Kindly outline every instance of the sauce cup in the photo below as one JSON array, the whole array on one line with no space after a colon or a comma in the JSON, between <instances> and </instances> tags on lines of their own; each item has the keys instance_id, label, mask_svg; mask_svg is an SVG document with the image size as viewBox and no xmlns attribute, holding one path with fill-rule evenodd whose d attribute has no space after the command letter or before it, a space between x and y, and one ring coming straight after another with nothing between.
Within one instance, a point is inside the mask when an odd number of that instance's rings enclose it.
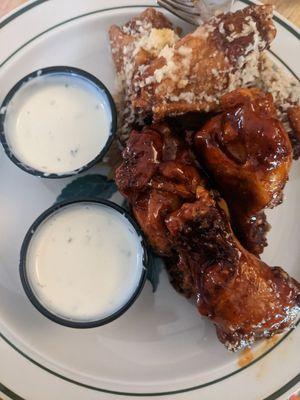
<instances>
[{"instance_id":1,"label":"sauce cup","mask_svg":"<svg viewBox=\"0 0 300 400\"><path fill-rule=\"evenodd\" d=\"M92 328L106 324L121 316L135 301L139 295L145 283L148 263L147 247L142 234L136 222L125 210L114 203L103 199L81 199L74 201L66 201L52 206L39 216L29 229L25 237L21 248L19 269L21 281L26 294L34 307L46 317L59 324L73 328ZM107 253L108 248L112 250Z\"/></svg>"},{"instance_id":2,"label":"sauce cup","mask_svg":"<svg viewBox=\"0 0 300 400\"><path fill-rule=\"evenodd\" d=\"M115 104L109 91L101 81L89 73L77 68L65 66L55 66L37 70L22 78L7 94L0 109L0 139L6 154L14 164L28 173L45 178L62 178L74 175L89 169L102 159L108 150L116 134L117 122L117 116Z\"/></svg>"}]
</instances>

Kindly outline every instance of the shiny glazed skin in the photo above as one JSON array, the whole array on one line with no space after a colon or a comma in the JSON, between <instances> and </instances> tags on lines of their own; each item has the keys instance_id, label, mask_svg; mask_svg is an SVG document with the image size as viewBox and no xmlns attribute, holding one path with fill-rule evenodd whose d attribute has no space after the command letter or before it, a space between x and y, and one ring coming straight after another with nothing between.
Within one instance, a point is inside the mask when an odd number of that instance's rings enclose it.
<instances>
[{"instance_id":1,"label":"shiny glazed skin","mask_svg":"<svg viewBox=\"0 0 300 400\"><path fill-rule=\"evenodd\" d=\"M265 219L260 213L266 207L273 207L282 202L282 191L287 180L292 160L292 150L290 140L281 123L276 117L276 112L271 95L254 88L252 89L238 89L223 96L221 100L222 113L214 117L206 123L202 129L195 134L194 141L196 152L200 162L211 176L228 204L235 225L238 236L247 249L257 254L262 253L264 237L263 231L268 229ZM253 233L253 225L259 218L262 229L260 238L256 238L258 242L251 240Z\"/></svg>"},{"instance_id":2,"label":"shiny glazed skin","mask_svg":"<svg viewBox=\"0 0 300 400\"><path fill-rule=\"evenodd\" d=\"M116 175L116 181L120 191L125 195L131 204L133 212L156 253L164 256L173 286L186 297L196 296L199 312L212 320L216 326L219 339L231 350L238 350L252 343L257 339L270 336L291 326L295 320L300 301L300 288L298 283L291 278L280 268L271 268L242 247L232 232L227 215L217 204L212 194L206 187L206 180L201 175L193 156L185 144L172 134L168 126L156 125L139 132L132 131L123 154L124 161L118 169Z\"/></svg>"},{"instance_id":3,"label":"shiny glazed skin","mask_svg":"<svg viewBox=\"0 0 300 400\"><path fill-rule=\"evenodd\" d=\"M172 244L169 240L169 234L164 223L164 217L174 210L178 209L184 200L194 198L197 187L202 181L195 166L192 154L176 137L172 136L168 126L160 125L149 129L145 128L142 134L136 131L132 131L123 154L123 163L116 173L116 180L119 190L129 199L133 206L133 213L158 255L170 255ZM157 127L163 134L155 130Z\"/></svg>"},{"instance_id":4,"label":"shiny glazed skin","mask_svg":"<svg viewBox=\"0 0 300 400\"><path fill-rule=\"evenodd\" d=\"M216 326L219 339L231 350L236 350L252 343L259 338L272 336L288 327L296 316L300 303L300 285L279 267L271 268L259 259L244 249L234 237L227 219L223 212L217 208L215 202L203 191L198 200L192 204L184 204L181 209L170 215L166 221L169 230L179 244L178 248L193 274L198 308L199 312L212 320Z\"/></svg>"}]
</instances>

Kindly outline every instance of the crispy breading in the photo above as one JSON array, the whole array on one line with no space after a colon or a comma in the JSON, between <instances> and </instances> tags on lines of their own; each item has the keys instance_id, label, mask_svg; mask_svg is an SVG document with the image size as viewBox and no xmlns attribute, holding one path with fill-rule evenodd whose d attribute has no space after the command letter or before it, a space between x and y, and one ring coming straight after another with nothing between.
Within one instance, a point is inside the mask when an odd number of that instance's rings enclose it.
<instances>
[{"instance_id":1,"label":"crispy breading","mask_svg":"<svg viewBox=\"0 0 300 400\"><path fill-rule=\"evenodd\" d=\"M152 114L157 121L167 116L194 111L211 111L217 108L221 95L236 88L253 82L258 69L259 53L269 46L276 33L272 20L272 6L251 6L234 13L223 14L212 19L178 41L172 46L165 46L161 51L158 57L147 66L133 76L136 89L131 98L133 107Z\"/></svg>"}]
</instances>

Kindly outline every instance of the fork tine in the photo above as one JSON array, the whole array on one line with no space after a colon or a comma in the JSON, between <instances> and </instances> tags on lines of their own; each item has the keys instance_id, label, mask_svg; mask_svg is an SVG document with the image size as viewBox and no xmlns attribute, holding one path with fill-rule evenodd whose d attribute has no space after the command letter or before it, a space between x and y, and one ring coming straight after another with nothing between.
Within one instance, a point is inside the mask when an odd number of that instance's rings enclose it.
<instances>
[{"instance_id":1,"label":"fork tine","mask_svg":"<svg viewBox=\"0 0 300 400\"><path fill-rule=\"evenodd\" d=\"M199 26L196 16L194 16L185 12L176 9L164 0L157 0L157 2L159 5L178 17L179 18L193 25L198 26Z\"/></svg>"},{"instance_id":2,"label":"fork tine","mask_svg":"<svg viewBox=\"0 0 300 400\"><path fill-rule=\"evenodd\" d=\"M198 17L200 17L200 15L199 13L194 7L183 5L182 1L178 0L164 0L165 4L166 3L172 7L176 10L181 11L185 13L190 15L194 15Z\"/></svg>"},{"instance_id":3,"label":"fork tine","mask_svg":"<svg viewBox=\"0 0 300 400\"><path fill-rule=\"evenodd\" d=\"M195 8L195 6L193 2L194 1L190 1L186 0L188 1L180 0L172 0L176 3L182 6L190 8Z\"/></svg>"},{"instance_id":4,"label":"fork tine","mask_svg":"<svg viewBox=\"0 0 300 400\"><path fill-rule=\"evenodd\" d=\"M195 5L195 3L198 3L196 2L200 0L178 0L180 3L192 6L193 8Z\"/></svg>"},{"instance_id":5,"label":"fork tine","mask_svg":"<svg viewBox=\"0 0 300 400\"><path fill-rule=\"evenodd\" d=\"M204 22L208 20L215 15L216 11L226 12L230 11L235 0L223 0L218 3L218 8L214 2L206 3L206 1L200 0L156 0L159 5L183 20L196 26L200 25Z\"/></svg>"}]
</instances>

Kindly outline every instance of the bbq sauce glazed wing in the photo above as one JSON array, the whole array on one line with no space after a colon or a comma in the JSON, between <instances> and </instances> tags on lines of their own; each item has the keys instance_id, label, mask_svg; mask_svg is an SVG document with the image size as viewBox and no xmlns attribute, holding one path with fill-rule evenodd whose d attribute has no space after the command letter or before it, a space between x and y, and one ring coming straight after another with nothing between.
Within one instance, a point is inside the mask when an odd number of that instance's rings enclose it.
<instances>
[{"instance_id":1,"label":"bbq sauce glazed wing","mask_svg":"<svg viewBox=\"0 0 300 400\"><path fill-rule=\"evenodd\" d=\"M292 159L292 151L289 139L282 125L276 118L276 112L271 95L254 88L252 89L238 89L223 96L221 100L222 113L214 117L195 135L194 140L196 152L204 167L213 178L222 195L228 204L236 232L245 247L259 255L265 244L264 232L268 229L264 214L260 213L266 207L273 207L282 201L282 191L287 181Z\"/></svg>"},{"instance_id":2,"label":"bbq sauce glazed wing","mask_svg":"<svg viewBox=\"0 0 300 400\"><path fill-rule=\"evenodd\" d=\"M178 209L185 200L194 200L197 187L202 181L194 165L195 161L188 148L178 139L172 135L170 129L165 125L145 127L142 132L132 131L123 154L123 162L116 172L116 181L120 191L130 202L135 216L157 254L162 255L171 255L172 247L164 221L165 216L174 210Z\"/></svg>"},{"instance_id":3,"label":"bbq sauce glazed wing","mask_svg":"<svg viewBox=\"0 0 300 400\"><path fill-rule=\"evenodd\" d=\"M246 249L252 253L258 256L263 253L264 249L268 244L267 239L267 234L271 227L267 221L265 212L261 211L249 217L240 210L232 210L231 215L231 224L233 228L235 233L239 240Z\"/></svg>"},{"instance_id":4,"label":"bbq sauce glazed wing","mask_svg":"<svg viewBox=\"0 0 300 400\"><path fill-rule=\"evenodd\" d=\"M293 149L293 153L294 159L298 159L300 156L300 105L296 105L298 106L293 106L289 108L288 108L287 112L288 126L290 127L289 134ZM283 115L283 119L285 117L284 113ZM300 94L300 89L299 92ZM299 102L300 104L300 99Z\"/></svg>"},{"instance_id":5,"label":"bbq sauce glazed wing","mask_svg":"<svg viewBox=\"0 0 300 400\"><path fill-rule=\"evenodd\" d=\"M198 192L198 200L193 203L186 203L178 210L169 215L166 220L167 226L178 252L185 261L192 273L199 312L213 321L216 326L219 339L229 350L238 350L253 343L257 339L271 336L282 331L294 322L300 305L300 286L279 267L270 268L262 261L245 250L238 242L232 232L228 221L225 215L217 206L207 191L203 190Z\"/></svg>"},{"instance_id":6,"label":"bbq sauce glazed wing","mask_svg":"<svg viewBox=\"0 0 300 400\"><path fill-rule=\"evenodd\" d=\"M134 108L152 114L155 120L160 120L165 117L195 111L208 111L215 110L218 106L221 95L238 87L253 83L258 74L259 54L268 46L275 36L275 30L272 20L272 6L250 6L234 13L226 13L212 19L178 41L172 46L166 45L149 65L133 77L137 89L132 98L132 104Z\"/></svg>"},{"instance_id":7,"label":"bbq sauce glazed wing","mask_svg":"<svg viewBox=\"0 0 300 400\"><path fill-rule=\"evenodd\" d=\"M131 204L133 212L153 249L160 255L164 256L172 284L181 293L187 297L196 296L199 312L213 321L217 328L219 339L231 350L237 350L251 344L254 340L280 332L293 324L297 314L300 292L298 284L279 268L270 268L242 247L233 234L226 214L216 203L211 192L206 189L206 180L200 174L192 154L182 141L173 136L169 128L165 126L153 126L140 132L132 131L123 154L124 161L116 172L116 182L120 190L127 198Z\"/></svg>"}]
</instances>

